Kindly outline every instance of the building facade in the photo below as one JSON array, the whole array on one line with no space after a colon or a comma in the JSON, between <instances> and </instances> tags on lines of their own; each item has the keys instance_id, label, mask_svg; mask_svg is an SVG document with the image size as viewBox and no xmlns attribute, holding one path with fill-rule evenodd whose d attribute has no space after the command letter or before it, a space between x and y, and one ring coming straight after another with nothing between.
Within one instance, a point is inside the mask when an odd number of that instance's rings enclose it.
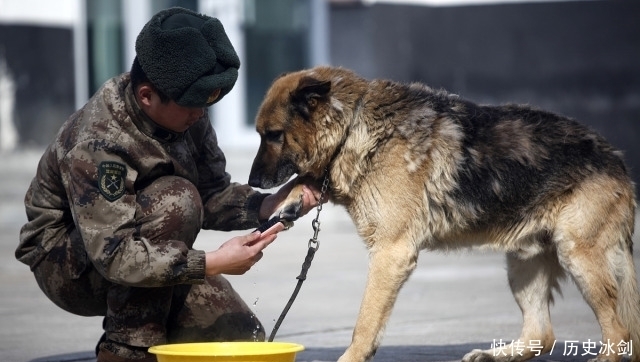
<instances>
[{"instance_id":1,"label":"building facade","mask_svg":"<svg viewBox=\"0 0 640 362\"><path fill-rule=\"evenodd\" d=\"M327 62L327 2L319 0L55 0L0 0L0 150L9 150L21 147L45 147L66 118L78 108L110 77L128 71L135 56L135 40L138 33L151 16L162 9L174 6L184 7L219 18L241 59L239 79L233 91L221 102L209 109L222 146L239 147L257 144L258 140L253 127L253 120L261 99L273 78L284 72Z\"/></svg>"}]
</instances>

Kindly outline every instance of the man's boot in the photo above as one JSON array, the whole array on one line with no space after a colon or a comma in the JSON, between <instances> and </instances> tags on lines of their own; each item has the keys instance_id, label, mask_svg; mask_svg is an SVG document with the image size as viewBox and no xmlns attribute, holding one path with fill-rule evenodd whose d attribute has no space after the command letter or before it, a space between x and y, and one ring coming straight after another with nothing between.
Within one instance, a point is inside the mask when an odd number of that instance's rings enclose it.
<instances>
[{"instance_id":1,"label":"man's boot","mask_svg":"<svg viewBox=\"0 0 640 362\"><path fill-rule=\"evenodd\" d=\"M96 362L157 362L156 356L146 351L145 349L132 347L131 349L127 348L122 345L107 341L100 344L98 350Z\"/></svg>"}]
</instances>

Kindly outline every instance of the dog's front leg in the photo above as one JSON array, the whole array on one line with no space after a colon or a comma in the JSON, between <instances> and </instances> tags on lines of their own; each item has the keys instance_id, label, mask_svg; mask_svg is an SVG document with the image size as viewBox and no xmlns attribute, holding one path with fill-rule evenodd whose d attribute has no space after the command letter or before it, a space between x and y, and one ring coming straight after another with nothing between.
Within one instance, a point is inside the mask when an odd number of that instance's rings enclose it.
<instances>
[{"instance_id":1,"label":"dog's front leg","mask_svg":"<svg viewBox=\"0 0 640 362\"><path fill-rule=\"evenodd\" d=\"M402 286L415 268L417 260L418 252L413 243L403 240L398 240L382 245L373 244L370 252L369 273L363 299L353 334L351 344L338 361L343 362L360 362L369 361L374 355L381 340L385 326L396 300L398 294Z\"/></svg>"}]
</instances>

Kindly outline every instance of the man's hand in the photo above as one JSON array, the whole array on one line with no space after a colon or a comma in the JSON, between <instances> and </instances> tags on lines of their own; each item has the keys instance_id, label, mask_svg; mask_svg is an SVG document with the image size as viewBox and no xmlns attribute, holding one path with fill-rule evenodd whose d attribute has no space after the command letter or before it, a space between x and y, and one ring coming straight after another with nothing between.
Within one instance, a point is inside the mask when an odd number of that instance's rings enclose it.
<instances>
[{"instance_id":1,"label":"man's hand","mask_svg":"<svg viewBox=\"0 0 640 362\"><path fill-rule=\"evenodd\" d=\"M235 275L240 275L245 273L256 263L262 258L263 254L262 250L275 240L278 232L282 231L284 227L283 223L280 223L263 233L257 231L246 235L234 237L220 246L218 250L206 253L205 270L206 275L228 274Z\"/></svg>"}]
</instances>

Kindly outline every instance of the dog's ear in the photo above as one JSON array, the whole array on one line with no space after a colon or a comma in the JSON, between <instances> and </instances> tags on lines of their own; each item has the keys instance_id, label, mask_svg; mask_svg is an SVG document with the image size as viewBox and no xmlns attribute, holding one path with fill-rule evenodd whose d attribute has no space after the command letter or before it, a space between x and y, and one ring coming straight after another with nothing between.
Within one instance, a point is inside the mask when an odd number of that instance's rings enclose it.
<instances>
[{"instance_id":1,"label":"dog's ear","mask_svg":"<svg viewBox=\"0 0 640 362\"><path fill-rule=\"evenodd\" d=\"M305 119L309 119L310 115L322 100L326 100L331 89L331 82L319 80L308 76L301 78L296 89L291 94L291 102Z\"/></svg>"}]
</instances>

